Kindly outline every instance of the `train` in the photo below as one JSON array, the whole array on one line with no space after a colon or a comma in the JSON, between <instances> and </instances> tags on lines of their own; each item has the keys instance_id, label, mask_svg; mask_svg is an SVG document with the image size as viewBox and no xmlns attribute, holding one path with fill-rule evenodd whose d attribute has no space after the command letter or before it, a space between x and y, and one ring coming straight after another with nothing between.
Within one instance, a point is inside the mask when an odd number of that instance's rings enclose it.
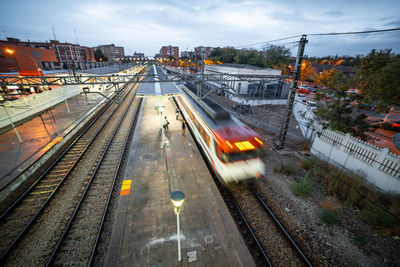
<instances>
[{"instance_id":1,"label":"train","mask_svg":"<svg viewBox=\"0 0 400 267\"><path fill-rule=\"evenodd\" d=\"M256 132L244 124L220 106L210 99L206 97L199 100L195 86L189 83L185 83L181 88L181 94L175 97L178 106L196 140L204 153L214 172L220 180L227 184L237 183L241 181L259 179L265 175L265 170L264 163L262 159L263 151L263 140Z\"/></svg>"}]
</instances>

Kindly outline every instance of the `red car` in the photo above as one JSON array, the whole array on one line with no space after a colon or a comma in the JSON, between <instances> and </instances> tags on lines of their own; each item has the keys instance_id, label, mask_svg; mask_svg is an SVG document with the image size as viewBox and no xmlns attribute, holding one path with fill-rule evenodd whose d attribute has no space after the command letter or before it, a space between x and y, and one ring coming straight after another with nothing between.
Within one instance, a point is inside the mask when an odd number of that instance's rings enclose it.
<instances>
[{"instance_id":1,"label":"red car","mask_svg":"<svg viewBox=\"0 0 400 267\"><path fill-rule=\"evenodd\" d=\"M298 93L309 94L310 92L311 91L305 88L299 88L297 89Z\"/></svg>"}]
</instances>

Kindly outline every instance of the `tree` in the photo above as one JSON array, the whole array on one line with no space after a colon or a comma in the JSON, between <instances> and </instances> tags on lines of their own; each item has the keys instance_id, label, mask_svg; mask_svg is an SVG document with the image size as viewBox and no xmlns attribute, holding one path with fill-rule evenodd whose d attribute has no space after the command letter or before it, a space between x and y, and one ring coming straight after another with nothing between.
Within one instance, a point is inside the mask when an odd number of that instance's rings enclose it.
<instances>
[{"instance_id":1,"label":"tree","mask_svg":"<svg viewBox=\"0 0 400 267\"><path fill-rule=\"evenodd\" d=\"M311 65L310 61L306 60L304 60L301 66L300 79L300 81L313 81L315 74L315 70Z\"/></svg>"},{"instance_id":2,"label":"tree","mask_svg":"<svg viewBox=\"0 0 400 267\"><path fill-rule=\"evenodd\" d=\"M282 64L286 64L288 63L288 59L291 54L289 49L282 45L280 46L272 45L270 45L264 49L265 63L265 67L272 68L276 66L280 66Z\"/></svg>"},{"instance_id":3,"label":"tree","mask_svg":"<svg viewBox=\"0 0 400 267\"><path fill-rule=\"evenodd\" d=\"M219 48L215 48L210 54L210 58L215 61L220 61L224 63L249 64L252 65L267 68L265 67L271 68L278 67L283 64L287 64L290 54L290 50L282 46L278 46L270 45L262 51L258 51L254 49L243 49L239 50L232 47Z\"/></svg>"},{"instance_id":4,"label":"tree","mask_svg":"<svg viewBox=\"0 0 400 267\"><path fill-rule=\"evenodd\" d=\"M315 82L318 86L325 85L331 80L333 75L336 70L336 69L333 68L329 70L324 70L319 74L315 75L315 79L314 80Z\"/></svg>"},{"instance_id":5,"label":"tree","mask_svg":"<svg viewBox=\"0 0 400 267\"><path fill-rule=\"evenodd\" d=\"M350 133L366 141L367 137L364 133L370 130L370 125L366 120L367 116L363 113L354 113L357 96L346 92L350 88L352 88L354 84L354 80L346 77L341 71L334 70L333 69L331 79L322 81L326 88L317 94L317 101L324 97L328 94L332 97L325 100L325 106L320 105L316 113L320 120L324 121L329 128L346 133Z\"/></svg>"},{"instance_id":6,"label":"tree","mask_svg":"<svg viewBox=\"0 0 400 267\"><path fill-rule=\"evenodd\" d=\"M377 50L372 50L362 61L360 70L356 75L358 86L361 90L364 97L364 101L368 103L371 102L375 103L382 108L386 108L390 105L400 105L400 55L392 54L390 49L375 51Z\"/></svg>"},{"instance_id":7,"label":"tree","mask_svg":"<svg viewBox=\"0 0 400 267\"><path fill-rule=\"evenodd\" d=\"M104 55L101 50L102 49L97 48L94 53L95 59L97 61L108 61L108 58L105 56Z\"/></svg>"}]
</instances>

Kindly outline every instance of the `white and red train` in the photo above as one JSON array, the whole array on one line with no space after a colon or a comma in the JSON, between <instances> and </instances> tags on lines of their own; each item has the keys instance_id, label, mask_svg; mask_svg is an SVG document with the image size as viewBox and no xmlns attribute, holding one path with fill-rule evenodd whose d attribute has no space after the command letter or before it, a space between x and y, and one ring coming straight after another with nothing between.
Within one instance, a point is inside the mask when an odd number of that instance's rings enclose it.
<instances>
[{"instance_id":1,"label":"white and red train","mask_svg":"<svg viewBox=\"0 0 400 267\"><path fill-rule=\"evenodd\" d=\"M182 94L176 98L180 109L188 124L217 176L226 183L238 182L244 180L261 178L265 173L264 163L260 157L262 153L261 149L263 145L262 138L255 132L214 102L207 98L201 100L197 100L194 87L189 85L182 86Z\"/></svg>"}]
</instances>

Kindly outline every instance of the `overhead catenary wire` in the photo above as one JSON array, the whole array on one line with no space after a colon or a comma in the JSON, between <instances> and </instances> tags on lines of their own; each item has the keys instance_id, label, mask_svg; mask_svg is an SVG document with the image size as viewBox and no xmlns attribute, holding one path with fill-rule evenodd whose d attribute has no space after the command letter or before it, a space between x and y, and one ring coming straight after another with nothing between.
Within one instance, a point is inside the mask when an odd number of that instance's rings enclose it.
<instances>
[{"instance_id":1,"label":"overhead catenary wire","mask_svg":"<svg viewBox=\"0 0 400 267\"><path fill-rule=\"evenodd\" d=\"M361 34L378 33L394 31L400 31L400 28L390 28L388 29L383 29L373 30L361 31L345 32L341 32L321 33L309 33L303 35L311 36L319 36L340 35L348 35ZM248 47L270 43L275 42L297 38L301 37L302 35L293 35L295 36L286 37L260 42L255 43L251 44L235 46L234 48L239 48Z\"/></svg>"}]
</instances>

